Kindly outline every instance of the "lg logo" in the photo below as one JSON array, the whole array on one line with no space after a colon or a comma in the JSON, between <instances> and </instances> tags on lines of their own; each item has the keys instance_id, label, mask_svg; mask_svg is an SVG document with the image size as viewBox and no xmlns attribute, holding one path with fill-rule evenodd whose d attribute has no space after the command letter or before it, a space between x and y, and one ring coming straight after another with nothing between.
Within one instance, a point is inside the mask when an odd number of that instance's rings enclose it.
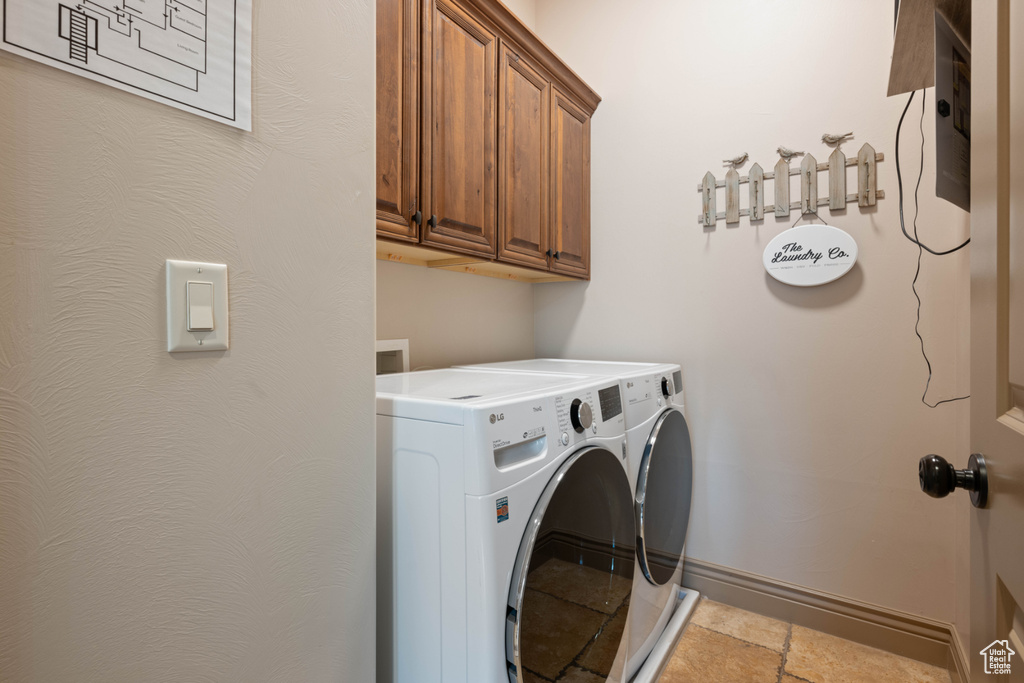
<instances>
[{"instance_id":1,"label":"lg logo","mask_svg":"<svg viewBox=\"0 0 1024 683\"><path fill-rule=\"evenodd\" d=\"M491 414L489 418L491 425L499 421L504 421L504 413L499 414Z\"/></svg>"}]
</instances>

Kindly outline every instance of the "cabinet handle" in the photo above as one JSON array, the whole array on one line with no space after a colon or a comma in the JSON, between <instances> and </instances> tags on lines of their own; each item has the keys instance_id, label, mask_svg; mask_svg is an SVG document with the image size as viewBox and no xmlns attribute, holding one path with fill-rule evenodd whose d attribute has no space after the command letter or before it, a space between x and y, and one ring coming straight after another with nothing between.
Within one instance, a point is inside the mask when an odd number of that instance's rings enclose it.
<instances>
[{"instance_id":1,"label":"cabinet handle","mask_svg":"<svg viewBox=\"0 0 1024 683\"><path fill-rule=\"evenodd\" d=\"M552 250L550 249L549 248L546 252L546 256L551 257L552 255Z\"/></svg>"},{"instance_id":2,"label":"cabinet handle","mask_svg":"<svg viewBox=\"0 0 1024 683\"><path fill-rule=\"evenodd\" d=\"M436 215L432 215L430 219L428 219L428 225L432 228L436 228L438 223L438 219Z\"/></svg>"},{"instance_id":3,"label":"cabinet handle","mask_svg":"<svg viewBox=\"0 0 1024 683\"><path fill-rule=\"evenodd\" d=\"M553 256L556 260L560 259L560 253L561 252L557 251L555 252L554 252Z\"/></svg>"},{"instance_id":4,"label":"cabinet handle","mask_svg":"<svg viewBox=\"0 0 1024 683\"><path fill-rule=\"evenodd\" d=\"M422 223L422 213L419 209L412 215L412 219L419 227Z\"/></svg>"}]
</instances>

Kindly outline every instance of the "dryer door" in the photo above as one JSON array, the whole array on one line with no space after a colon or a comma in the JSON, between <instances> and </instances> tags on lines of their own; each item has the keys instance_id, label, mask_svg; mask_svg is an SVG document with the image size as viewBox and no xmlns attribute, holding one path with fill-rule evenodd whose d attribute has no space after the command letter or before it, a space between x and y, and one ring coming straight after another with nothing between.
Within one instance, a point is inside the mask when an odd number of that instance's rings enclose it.
<instances>
[{"instance_id":1,"label":"dryer door","mask_svg":"<svg viewBox=\"0 0 1024 683\"><path fill-rule=\"evenodd\" d=\"M509 595L506 626L506 656L510 683L521 683L525 680L579 681L586 671L615 680L621 679L625 658L623 635L633 579L636 534L629 483L620 459L606 449L590 446L570 456L551 479L535 507L518 552Z\"/></svg>"},{"instance_id":2,"label":"dryer door","mask_svg":"<svg viewBox=\"0 0 1024 683\"><path fill-rule=\"evenodd\" d=\"M638 474L635 505L638 530L638 558L645 577L653 584L662 585L671 580L682 560L690 510L692 490L692 453L689 430L682 413L674 408L664 412L657 421L645 449Z\"/></svg>"}]
</instances>

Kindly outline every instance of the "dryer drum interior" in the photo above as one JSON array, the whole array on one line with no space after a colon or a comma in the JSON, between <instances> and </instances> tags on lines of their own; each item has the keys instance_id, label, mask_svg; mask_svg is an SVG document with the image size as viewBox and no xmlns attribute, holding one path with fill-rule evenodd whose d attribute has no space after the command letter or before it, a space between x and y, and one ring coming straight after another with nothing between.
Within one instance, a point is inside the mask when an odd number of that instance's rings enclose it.
<instances>
[{"instance_id":1,"label":"dryer drum interior","mask_svg":"<svg viewBox=\"0 0 1024 683\"><path fill-rule=\"evenodd\" d=\"M692 488L692 451L688 427L681 412L672 408L661 415L655 425L641 461L637 483L636 506L638 559L645 577L654 584L663 585L672 579L682 559L691 504Z\"/></svg>"},{"instance_id":2,"label":"dryer drum interior","mask_svg":"<svg viewBox=\"0 0 1024 683\"><path fill-rule=\"evenodd\" d=\"M564 681L588 672L605 678L624 667L621 649L633 580L636 532L630 486L621 462L609 450L590 446L571 456L554 475L536 505L518 552L512 577L507 614L506 653L510 682L522 683L526 671L540 676L543 680Z\"/></svg>"}]
</instances>

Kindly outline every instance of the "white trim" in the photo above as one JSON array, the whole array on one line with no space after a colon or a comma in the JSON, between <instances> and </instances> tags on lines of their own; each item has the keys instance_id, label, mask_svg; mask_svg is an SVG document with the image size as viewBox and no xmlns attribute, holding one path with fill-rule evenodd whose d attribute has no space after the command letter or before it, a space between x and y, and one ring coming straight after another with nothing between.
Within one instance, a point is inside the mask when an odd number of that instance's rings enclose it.
<instances>
[{"instance_id":1,"label":"white trim","mask_svg":"<svg viewBox=\"0 0 1024 683\"><path fill-rule=\"evenodd\" d=\"M674 652L686 626L700 599L700 593L691 589L678 587L679 603L664 631L631 683L653 683L658 680L666 667Z\"/></svg>"},{"instance_id":2,"label":"white trim","mask_svg":"<svg viewBox=\"0 0 1024 683\"><path fill-rule=\"evenodd\" d=\"M377 374L380 374L380 359L382 354L393 354L397 356L401 369L395 369L391 372L409 372L409 339L392 339L390 340L377 340L376 343L377 368L378 368Z\"/></svg>"}]
</instances>

